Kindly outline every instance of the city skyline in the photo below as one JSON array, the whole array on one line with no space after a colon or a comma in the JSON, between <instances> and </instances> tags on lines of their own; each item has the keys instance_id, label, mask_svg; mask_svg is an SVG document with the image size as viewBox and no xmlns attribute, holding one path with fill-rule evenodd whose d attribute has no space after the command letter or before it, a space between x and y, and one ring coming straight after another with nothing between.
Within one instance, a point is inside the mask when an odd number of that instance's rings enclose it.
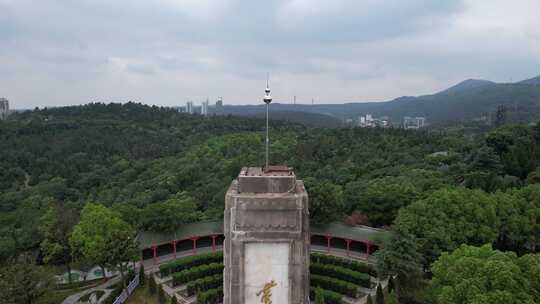
<instances>
[{"instance_id":1,"label":"city skyline","mask_svg":"<svg viewBox=\"0 0 540 304\"><path fill-rule=\"evenodd\" d=\"M535 13L540 7L538 1L456 1L440 3L418 0L403 3L395 1L280 1L264 3L233 1L196 1L152 0L134 3L125 1L102 1L63 3L54 1L0 0L0 9L5 13L0 18L0 40L4 47L0 52L2 90L0 95L9 99L15 109L103 102L133 101L166 106L182 106L187 100L204 101L209 95L212 105L219 95L229 104L260 104L260 89L269 71L275 100L279 102L291 101L297 95L297 103L310 104L312 99L317 103L384 101L405 95L419 95L437 92L467 78L479 78L501 82L509 82L537 76L540 63L540 23Z\"/></svg>"}]
</instances>

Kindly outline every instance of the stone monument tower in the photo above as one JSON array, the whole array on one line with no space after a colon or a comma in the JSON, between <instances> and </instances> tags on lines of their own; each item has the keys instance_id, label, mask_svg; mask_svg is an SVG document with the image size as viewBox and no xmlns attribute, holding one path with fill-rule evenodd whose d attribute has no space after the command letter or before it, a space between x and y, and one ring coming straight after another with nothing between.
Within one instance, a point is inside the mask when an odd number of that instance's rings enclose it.
<instances>
[{"instance_id":1,"label":"stone monument tower","mask_svg":"<svg viewBox=\"0 0 540 304\"><path fill-rule=\"evenodd\" d=\"M224 245L224 304L309 304L309 240L310 234L308 204L308 196L302 181L298 180L291 168L284 166L269 166L264 169L259 167L243 168L237 179L233 181L226 195L225 204L224 227L225 240Z\"/></svg>"},{"instance_id":2,"label":"stone monument tower","mask_svg":"<svg viewBox=\"0 0 540 304\"><path fill-rule=\"evenodd\" d=\"M265 168L254 167L242 169L237 179L232 182L225 199L224 226L224 304L309 304L309 250L310 234L308 204L308 196L302 181L298 180L291 168L284 166L269 166L269 126L268 113L271 100L268 77L263 101L266 105L266 135Z\"/></svg>"}]
</instances>

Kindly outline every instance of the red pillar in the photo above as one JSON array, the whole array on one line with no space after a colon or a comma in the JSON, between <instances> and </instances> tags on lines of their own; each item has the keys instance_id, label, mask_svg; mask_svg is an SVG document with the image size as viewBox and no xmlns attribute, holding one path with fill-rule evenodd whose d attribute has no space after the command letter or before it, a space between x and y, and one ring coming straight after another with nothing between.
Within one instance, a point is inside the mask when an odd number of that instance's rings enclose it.
<instances>
[{"instance_id":1,"label":"red pillar","mask_svg":"<svg viewBox=\"0 0 540 304\"><path fill-rule=\"evenodd\" d=\"M216 238L217 236L215 235L210 236L212 237L212 251L215 252L216 252Z\"/></svg>"},{"instance_id":2,"label":"red pillar","mask_svg":"<svg viewBox=\"0 0 540 304\"><path fill-rule=\"evenodd\" d=\"M366 248L366 253L368 257L371 253L371 249L372 245L371 242L367 241L365 242Z\"/></svg>"},{"instance_id":3,"label":"red pillar","mask_svg":"<svg viewBox=\"0 0 540 304\"><path fill-rule=\"evenodd\" d=\"M193 242L193 254L195 255L197 252L197 247L196 249L197 241L198 237L192 237L191 239Z\"/></svg>"},{"instance_id":4,"label":"red pillar","mask_svg":"<svg viewBox=\"0 0 540 304\"><path fill-rule=\"evenodd\" d=\"M173 248L174 258L178 257L177 256L177 250L176 245L177 241L175 239L173 242L172 240Z\"/></svg>"},{"instance_id":5,"label":"red pillar","mask_svg":"<svg viewBox=\"0 0 540 304\"><path fill-rule=\"evenodd\" d=\"M346 239L347 249L347 256L349 256L350 252L350 245L351 241L350 239Z\"/></svg>"},{"instance_id":6,"label":"red pillar","mask_svg":"<svg viewBox=\"0 0 540 304\"><path fill-rule=\"evenodd\" d=\"M153 258L154 264L157 264L157 246L152 246L153 254Z\"/></svg>"},{"instance_id":7,"label":"red pillar","mask_svg":"<svg viewBox=\"0 0 540 304\"><path fill-rule=\"evenodd\" d=\"M332 238L330 235L326 235L327 241L327 253L330 253L330 242Z\"/></svg>"}]
</instances>

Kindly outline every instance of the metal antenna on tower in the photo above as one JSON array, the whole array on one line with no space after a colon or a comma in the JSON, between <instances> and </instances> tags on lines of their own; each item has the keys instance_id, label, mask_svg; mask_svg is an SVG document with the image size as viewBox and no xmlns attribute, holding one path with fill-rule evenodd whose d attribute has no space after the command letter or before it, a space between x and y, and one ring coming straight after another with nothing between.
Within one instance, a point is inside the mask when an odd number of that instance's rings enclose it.
<instances>
[{"instance_id":1,"label":"metal antenna on tower","mask_svg":"<svg viewBox=\"0 0 540 304\"><path fill-rule=\"evenodd\" d=\"M267 74L267 80L266 84L265 95L263 99L266 105L266 162L265 171L268 170L269 166L269 104L271 103L272 99L271 95L270 94L271 91L269 87L269 74Z\"/></svg>"}]
</instances>

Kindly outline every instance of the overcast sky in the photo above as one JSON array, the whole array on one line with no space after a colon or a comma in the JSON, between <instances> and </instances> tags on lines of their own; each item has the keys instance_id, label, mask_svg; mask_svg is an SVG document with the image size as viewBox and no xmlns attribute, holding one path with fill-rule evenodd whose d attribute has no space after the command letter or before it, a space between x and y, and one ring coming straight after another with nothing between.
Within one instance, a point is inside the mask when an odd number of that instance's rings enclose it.
<instances>
[{"instance_id":1,"label":"overcast sky","mask_svg":"<svg viewBox=\"0 0 540 304\"><path fill-rule=\"evenodd\" d=\"M300 103L321 102L335 103L359 101L382 101L405 95L417 95L435 92L468 78L480 78L504 82L520 80L540 75L540 0L534 0L295 0L289 1L227 0L0 0L0 95L10 99L12 108L21 108L129 100L161 105L182 105L189 99L198 103L208 97L212 101L222 95L226 104L258 104L264 93L266 72L270 73L273 98L279 101L290 101L296 94Z\"/></svg>"}]
</instances>

